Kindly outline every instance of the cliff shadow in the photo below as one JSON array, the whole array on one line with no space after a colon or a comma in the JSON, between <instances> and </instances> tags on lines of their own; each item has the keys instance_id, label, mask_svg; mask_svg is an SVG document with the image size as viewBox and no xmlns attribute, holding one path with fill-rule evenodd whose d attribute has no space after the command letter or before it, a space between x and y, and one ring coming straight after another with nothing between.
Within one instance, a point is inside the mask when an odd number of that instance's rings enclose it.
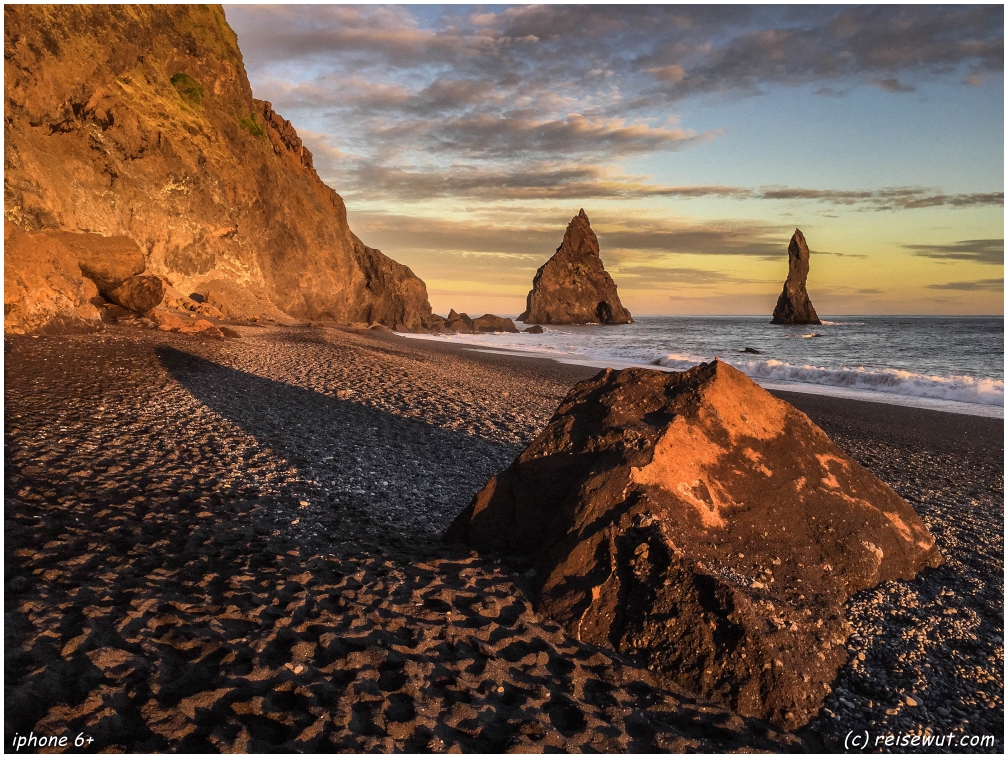
<instances>
[{"instance_id":1,"label":"cliff shadow","mask_svg":"<svg viewBox=\"0 0 1008 758\"><path fill-rule=\"evenodd\" d=\"M297 477L287 477L270 508L278 528L298 527L299 539L317 543L316 548L342 551L368 547L423 552L437 545L444 530L492 475L508 465L516 453L516 447L498 444L336 397L244 372L171 347L161 346L154 350L163 369L199 402L251 435L296 470Z\"/></svg>"}]
</instances>

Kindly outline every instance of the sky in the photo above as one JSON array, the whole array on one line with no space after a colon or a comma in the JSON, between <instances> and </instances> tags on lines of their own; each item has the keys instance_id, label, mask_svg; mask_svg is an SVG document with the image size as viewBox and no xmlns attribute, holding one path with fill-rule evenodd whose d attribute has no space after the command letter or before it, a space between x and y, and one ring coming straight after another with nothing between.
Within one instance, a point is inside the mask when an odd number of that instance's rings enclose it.
<instances>
[{"instance_id":1,"label":"sky","mask_svg":"<svg viewBox=\"0 0 1008 758\"><path fill-rule=\"evenodd\" d=\"M313 155L318 175L345 199L351 228L365 242L408 266L426 282L434 312L462 311L513 316L523 310L535 271L553 255L571 218L584 208L600 241L601 257L632 314L771 314L787 273L787 245L795 228L801 228L812 252L808 291L819 314L1000 314L1004 313L1004 6L423 6L225 6L255 95L291 121Z\"/></svg>"}]
</instances>

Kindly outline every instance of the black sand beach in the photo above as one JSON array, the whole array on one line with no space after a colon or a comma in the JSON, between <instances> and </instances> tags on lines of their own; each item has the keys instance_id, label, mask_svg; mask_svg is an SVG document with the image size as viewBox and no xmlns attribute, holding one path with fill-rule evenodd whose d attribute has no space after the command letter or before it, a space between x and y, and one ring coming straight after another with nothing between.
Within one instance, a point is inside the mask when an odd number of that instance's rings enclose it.
<instances>
[{"instance_id":1,"label":"black sand beach","mask_svg":"<svg viewBox=\"0 0 1008 758\"><path fill-rule=\"evenodd\" d=\"M570 386L596 369L461 349L454 345L327 328L239 328L243 338L223 342L113 327L95 335L5 338L5 740L24 734L94 737L87 750L606 751L842 750L849 731L883 737L883 742L933 733L996 738L985 744L954 744L951 752L1003 750L1003 421L798 394L779 394L805 412L851 455L911 503L935 536L947 563L911 582L888 583L856 596L849 606L851 662L843 667L821 714L794 736L661 686L631 660L576 642L533 612L521 575L495 557L442 546L438 536L489 477L509 463L544 425Z\"/></svg>"}]
</instances>

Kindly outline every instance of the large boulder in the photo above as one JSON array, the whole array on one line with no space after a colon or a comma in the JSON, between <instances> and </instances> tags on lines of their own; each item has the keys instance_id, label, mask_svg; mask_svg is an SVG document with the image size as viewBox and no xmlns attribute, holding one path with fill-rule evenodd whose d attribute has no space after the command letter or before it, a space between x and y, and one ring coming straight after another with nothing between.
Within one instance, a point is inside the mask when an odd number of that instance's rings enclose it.
<instances>
[{"instance_id":1,"label":"large boulder","mask_svg":"<svg viewBox=\"0 0 1008 758\"><path fill-rule=\"evenodd\" d=\"M144 272L146 265L142 251L131 238L124 236L107 236L91 233L79 233L55 230L48 232L72 251L83 274L94 282L99 292L105 295L119 287L128 279Z\"/></svg>"},{"instance_id":2,"label":"large boulder","mask_svg":"<svg viewBox=\"0 0 1008 758\"><path fill-rule=\"evenodd\" d=\"M142 5L130 7L79 4L75 5L8 5L4 11L5 72L4 183L5 218L22 230L52 229L98 232L106 237L127 238L143 252L137 267L114 273L118 281L101 282L99 268L107 263L107 246L92 272L100 290L109 291L139 272L162 276L187 296L221 280L231 284L227 306L244 318L306 320L381 323L400 330L421 330L430 314L425 285L410 270L360 242L349 229L344 200L316 174L311 153L288 120L276 113L270 103L253 98L236 37L219 5Z\"/></svg>"},{"instance_id":3,"label":"large boulder","mask_svg":"<svg viewBox=\"0 0 1008 758\"><path fill-rule=\"evenodd\" d=\"M101 324L101 316L97 308L90 302L97 294L95 284L82 275L73 247L67 244L67 235L43 232L6 234L7 228L5 224L4 261L4 331L12 334L47 333L89 330Z\"/></svg>"},{"instance_id":4,"label":"large boulder","mask_svg":"<svg viewBox=\"0 0 1008 758\"><path fill-rule=\"evenodd\" d=\"M107 298L112 302L128 309L141 313L149 311L161 304L166 292L166 284L160 277L151 275L132 276L114 289L106 293Z\"/></svg>"},{"instance_id":5,"label":"large boulder","mask_svg":"<svg viewBox=\"0 0 1008 758\"><path fill-rule=\"evenodd\" d=\"M789 272L782 291L774 310L771 324L822 324L812 304L806 289L810 255L803 233L796 228L788 247Z\"/></svg>"},{"instance_id":6,"label":"large boulder","mask_svg":"<svg viewBox=\"0 0 1008 758\"><path fill-rule=\"evenodd\" d=\"M605 371L573 388L537 439L505 471L491 479L449 529L445 538L479 549L506 552L535 564L538 608L564 625L578 639L636 656L667 681L729 705L742 715L762 718L789 729L802 725L818 710L838 667L847 660L843 644L850 631L841 608L850 595L885 580L910 579L926 566L937 566L943 560L929 532L907 502L848 456L800 411L776 398L726 364L716 361L677 374L636 368Z\"/></svg>"},{"instance_id":7,"label":"large boulder","mask_svg":"<svg viewBox=\"0 0 1008 758\"><path fill-rule=\"evenodd\" d=\"M599 244L585 212L582 208L568 225L562 242L554 254L537 272L527 299L526 311L517 319L528 324L619 324L632 323L631 314L621 305L613 279L605 270L599 254Z\"/></svg>"}]
</instances>

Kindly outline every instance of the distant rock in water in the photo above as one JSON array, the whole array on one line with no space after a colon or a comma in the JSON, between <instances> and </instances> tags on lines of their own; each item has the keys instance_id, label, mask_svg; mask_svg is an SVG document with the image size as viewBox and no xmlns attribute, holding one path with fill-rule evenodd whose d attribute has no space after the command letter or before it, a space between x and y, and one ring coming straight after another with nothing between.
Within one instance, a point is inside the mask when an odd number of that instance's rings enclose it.
<instances>
[{"instance_id":1,"label":"distant rock in water","mask_svg":"<svg viewBox=\"0 0 1008 758\"><path fill-rule=\"evenodd\" d=\"M159 276L179 292L204 294L227 318L381 323L404 332L429 328L431 313L425 286L409 269L364 244L349 229L344 200L317 176L311 155L291 123L275 112L270 103L253 98L236 38L219 6L185 5L120 7L107 5L9 6L4 11L5 59L5 219L20 231L96 232L103 236L98 254L75 263L104 293L139 273ZM26 299L46 304L13 325L46 323L50 329L78 318L75 272L61 278L36 272L20 282L47 289ZM74 245L86 254L95 235L77 235ZM41 311L63 314L46 320Z\"/></svg>"},{"instance_id":2,"label":"distant rock in water","mask_svg":"<svg viewBox=\"0 0 1008 758\"><path fill-rule=\"evenodd\" d=\"M446 318L435 314L431 318L431 325L429 330L433 333L493 333L504 332L517 333L518 329L510 318L500 317L493 314L485 314L474 319L469 317L466 313L458 313L452 308Z\"/></svg>"},{"instance_id":3,"label":"distant rock in water","mask_svg":"<svg viewBox=\"0 0 1008 758\"><path fill-rule=\"evenodd\" d=\"M809 250L802 232L797 227L788 247L789 271L784 286L773 313L772 324L821 324L806 290L806 282L809 271Z\"/></svg>"},{"instance_id":4,"label":"distant rock in water","mask_svg":"<svg viewBox=\"0 0 1008 758\"><path fill-rule=\"evenodd\" d=\"M715 361L678 374L638 368L603 372L571 389L544 430L507 470L493 477L449 527L446 540L534 559L538 609L563 624L572 637L638 657L661 679L791 730L808 721L819 709L839 666L847 660L844 643L850 632L842 607L852 594L886 580L909 579L924 567L940 565L943 559L926 527L906 501L847 455L804 415L726 364Z\"/></svg>"},{"instance_id":5,"label":"distant rock in water","mask_svg":"<svg viewBox=\"0 0 1008 758\"><path fill-rule=\"evenodd\" d=\"M472 329L474 333L517 333L518 331L513 321L509 318L497 316L493 314L486 314L472 320Z\"/></svg>"},{"instance_id":6,"label":"distant rock in water","mask_svg":"<svg viewBox=\"0 0 1008 758\"><path fill-rule=\"evenodd\" d=\"M532 288L527 297L527 308L518 320L528 324L623 324L632 323L631 315L622 305L617 294L616 284L605 270L599 254L599 244L585 212L582 208L568 225L562 242L552 257L536 272Z\"/></svg>"}]
</instances>

